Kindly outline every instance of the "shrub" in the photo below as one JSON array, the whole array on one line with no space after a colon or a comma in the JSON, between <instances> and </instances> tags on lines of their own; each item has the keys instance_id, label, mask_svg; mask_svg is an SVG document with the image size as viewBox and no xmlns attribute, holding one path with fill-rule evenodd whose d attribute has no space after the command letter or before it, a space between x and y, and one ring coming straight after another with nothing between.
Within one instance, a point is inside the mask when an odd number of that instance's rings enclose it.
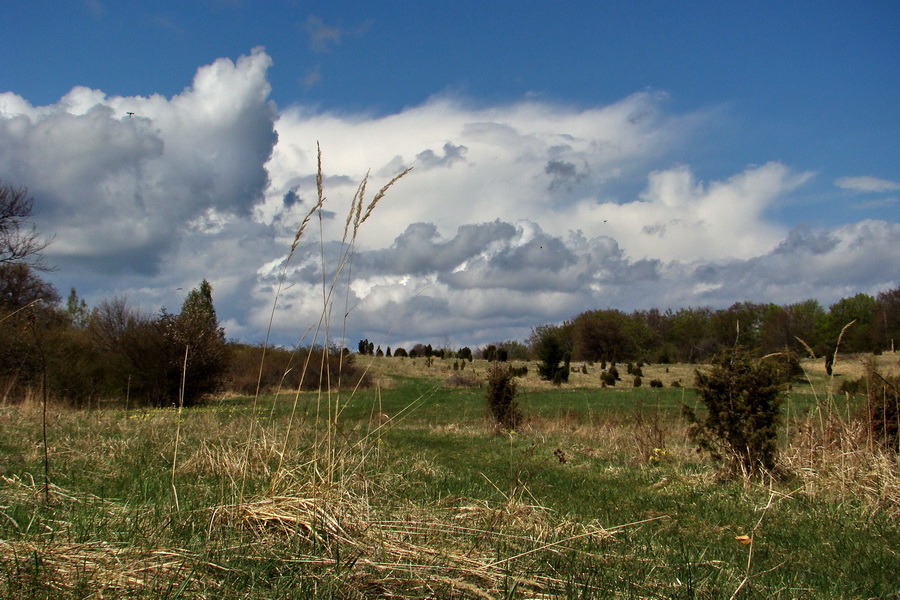
<instances>
[{"instance_id":1,"label":"shrub","mask_svg":"<svg viewBox=\"0 0 900 600\"><path fill-rule=\"evenodd\" d=\"M570 352L558 328L552 327L546 327L537 332L536 354L540 362L538 372L541 379L550 381L556 385L560 385L568 381L570 369Z\"/></svg>"},{"instance_id":2,"label":"shrub","mask_svg":"<svg viewBox=\"0 0 900 600\"><path fill-rule=\"evenodd\" d=\"M843 379L839 387L839 392L843 394L858 395L865 393L867 386L867 381L865 377L861 377L856 379Z\"/></svg>"},{"instance_id":3,"label":"shrub","mask_svg":"<svg viewBox=\"0 0 900 600\"><path fill-rule=\"evenodd\" d=\"M805 375L798 354L787 348L781 352L767 357L767 360L772 361L781 379L786 383L803 379Z\"/></svg>"},{"instance_id":4,"label":"shrub","mask_svg":"<svg viewBox=\"0 0 900 600\"><path fill-rule=\"evenodd\" d=\"M159 406L174 404L179 393L181 372L176 353L183 362L184 348L177 350L166 335L161 320L128 306L124 298L115 298L110 301L103 301L92 311L88 331L93 347L97 349L105 359L106 378L116 393Z\"/></svg>"},{"instance_id":5,"label":"shrub","mask_svg":"<svg viewBox=\"0 0 900 600\"><path fill-rule=\"evenodd\" d=\"M661 388L663 387L663 383L661 380L657 379L652 379L649 383L650 387L655 388Z\"/></svg>"},{"instance_id":6,"label":"shrub","mask_svg":"<svg viewBox=\"0 0 900 600\"><path fill-rule=\"evenodd\" d=\"M638 388L636 387L641 387L642 383L642 380L640 376L635 376L633 382L633 387Z\"/></svg>"},{"instance_id":7,"label":"shrub","mask_svg":"<svg viewBox=\"0 0 900 600\"><path fill-rule=\"evenodd\" d=\"M616 386L616 377L609 371L602 371L600 378L602 384L606 386Z\"/></svg>"},{"instance_id":8,"label":"shrub","mask_svg":"<svg viewBox=\"0 0 900 600\"><path fill-rule=\"evenodd\" d=\"M772 472L776 466L777 442L777 428L780 418L783 384L776 367L769 361L756 360L738 347L715 355L709 372L696 371L695 381L700 400L707 407L707 414L701 421L688 406L683 406L683 411L692 424L690 435L698 444L700 450L708 452L715 460L722 462L731 476L743 473L754 476Z\"/></svg>"},{"instance_id":9,"label":"shrub","mask_svg":"<svg viewBox=\"0 0 900 600\"><path fill-rule=\"evenodd\" d=\"M509 431L517 429L521 423L523 417L516 401L517 388L512 371L507 365L495 362L488 370L487 377L487 397L488 407L496 424L499 429Z\"/></svg>"}]
</instances>

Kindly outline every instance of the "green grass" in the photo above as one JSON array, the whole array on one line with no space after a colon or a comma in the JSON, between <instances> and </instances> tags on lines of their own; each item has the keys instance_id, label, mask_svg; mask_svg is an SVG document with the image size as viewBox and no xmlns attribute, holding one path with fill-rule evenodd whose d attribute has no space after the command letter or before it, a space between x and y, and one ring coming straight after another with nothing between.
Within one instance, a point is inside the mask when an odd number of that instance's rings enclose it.
<instances>
[{"instance_id":1,"label":"green grass","mask_svg":"<svg viewBox=\"0 0 900 600\"><path fill-rule=\"evenodd\" d=\"M336 427L325 427L329 396L300 395L291 436L285 440L294 397L263 398L253 415L249 399L230 399L183 412L175 478L179 511L174 502L171 476L177 415L173 410L50 410L51 504L44 504L40 415L31 405L0 406L0 592L7 598L535 598L730 598L821 598L887 597L900 591L896 458L877 474L847 452L834 453L835 463L813 462L813 474L797 468L782 482L721 481L712 465L692 451L679 413L681 402L695 402L690 389L524 387L518 399L529 421L521 432L494 436L487 421L483 389L444 389L437 378L392 377L392 386L329 399L341 409ZM665 447L649 461L641 442L654 422ZM801 457L802 450L793 426L785 428L785 453ZM791 396L794 415L815 407L809 395ZM753 546L741 545L734 537L754 532ZM640 407L646 418L638 425L634 412Z\"/></svg>"}]
</instances>

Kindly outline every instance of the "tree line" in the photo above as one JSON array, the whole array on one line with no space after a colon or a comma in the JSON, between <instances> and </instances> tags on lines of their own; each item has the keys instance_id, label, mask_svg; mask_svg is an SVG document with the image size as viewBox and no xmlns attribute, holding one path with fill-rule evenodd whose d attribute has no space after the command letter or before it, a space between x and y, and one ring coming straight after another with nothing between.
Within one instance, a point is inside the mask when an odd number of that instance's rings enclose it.
<instances>
[{"instance_id":1,"label":"tree line","mask_svg":"<svg viewBox=\"0 0 900 600\"><path fill-rule=\"evenodd\" d=\"M590 362L613 362L642 361L648 363L689 363L706 362L724 348L738 345L766 354L788 350L797 354L821 356L833 353L840 337L840 351L850 353L892 351L900 340L900 287L873 296L863 293L841 299L826 310L814 299L786 305L767 303L739 302L725 309L705 307L661 311L657 309L635 311L628 313L614 309L586 311L558 325L545 325L535 329L529 341L530 348L537 349L551 336L566 348L572 360Z\"/></svg>"},{"instance_id":2,"label":"tree line","mask_svg":"<svg viewBox=\"0 0 900 600\"><path fill-rule=\"evenodd\" d=\"M559 324L546 324L535 327L530 337L523 341L498 341L473 350L468 346L456 350L417 343L408 351L401 347L384 352L366 339L359 341L359 354L392 357L480 358L491 361L522 360L543 360L546 354L560 356L559 361L595 362L696 363L707 362L722 349L737 345L764 354L789 351L797 355L823 357L833 353L840 337L840 351L850 353L879 353L893 350L900 341L900 287L872 295L861 293L841 299L826 309L815 299L784 305L769 303L738 302L727 308L691 307L674 310L637 310L629 313L616 309L588 310Z\"/></svg>"}]
</instances>

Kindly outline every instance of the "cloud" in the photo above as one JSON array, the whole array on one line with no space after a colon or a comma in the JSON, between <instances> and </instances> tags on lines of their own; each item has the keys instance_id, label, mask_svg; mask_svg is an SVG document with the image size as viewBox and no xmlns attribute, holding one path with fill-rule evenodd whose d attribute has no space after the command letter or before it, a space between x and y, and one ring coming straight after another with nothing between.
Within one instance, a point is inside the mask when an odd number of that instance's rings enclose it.
<instances>
[{"instance_id":1,"label":"cloud","mask_svg":"<svg viewBox=\"0 0 900 600\"><path fill-rule=\"evenodd\" d=\"M708 262L692 270L681 267L675 271L689 280L699 278L698 268L703 270L702 280L709 285L709 290L695 297L694 304L705 303L719 307L741 299L785 304L811 298L821 299L826 305L843 297L861 292L872 294L895 287L900 277L900 250L897 245L900 240L900 225L877 221L863 221L826 230L814 231L806 229L795 229L775 251L746 260L718 263Z\"/></svg>"},{"instance_id":2,"label":"cloud","mask_svg":"<svg viewBox=\"0 0 900 600\"><path fill-rule=\"evenodd\" d=\"M843 177L836 180L835 185L840 188L854 191L867 193L872 192L884 192L900 190L900 183L870 176L858 176L854 177Z\"/></svg>"},{"instance_id":3,"label":"cloud","mask_svg":"<svg viewBox=\"0 0 900 600\"><path fill-rule=\"evenodd\" d=\"M900 198L896 197L887 197L878 199L854 203L852 207L859 209L878 209L890 207L896 204L900 203Z\"/></svg>"},{"instance_id":4,"label":"cloud","mask_svg":"<svg viewBox=\"0 0 900 600\"><path fill-rule=\"evenodd\" d=\"M466 162L465 156L468 149L464 145L455 146L448 141L443 147L443 155L436 154L433 150L427 149L417 154L414 163L415 167L428 169L438 167L450 167L456 162Z\"/></svg>"},{"instance_id":5,"label":"cloud","mask_svg":"<svg viewBox=\"0 0 900 600\"><path fill-rule=\"evenodd\" d=\"M88 10L93 14L95 18L100 18L105 14L105 9L102 3L98 0L85 0L84 3Z\"/></svg>"},{"instance_id":6,"label":"cloud","mask_svg":"<svg viewBox=\"0 0 900 600\"><path fill-rule=\"evenodd\" d=\"M321 74L321 67L317 65L307 71L303 79L303 84L304 88L308 89L313 87L320 83L322 77Z\"/></svg>"},{"instance_id":7,"label":"cloud","mask_svg":"<svg viewBox=\"0 0 900 600\"><path fill-rule=\"evenodd\" d=\"M320 140L326 173L346 176L349 185L329 190L329 198L352 198L356 185L371 168L373 186L384 182L409 165L416 169L392 190L385 204L376 211L365 242L386 248L411 223L426 222L435 224L442 236L452 234L460 225L521 217L539 221L544 228L563 235L569 229L584 228L587 234L599 234L603 219L585 221L576 215L612 203L611 193L617 184L639 185L646 165L659 160L703 125L703 115L668 116L662 111L663 95L639 93L611 106L580 110L532 102L473 109L452 98L440 97L397 114L375 117L306 112L301 106L283 110L276 126L280 141L268 165L272 184L267 199L267 211L276 205L299 173L314 174L316 156L309 140ZM552 165L577 165L574 180ZM546 191L554 185L552 197Z\"/></svg>"},{"instance_id":8,"label":"cloud","mask_svg":"<svg viewBox=\"0 0 900 600\"><path fill-rule=\"evenodd\" d=\"M340 28L326 25L320 17L310 15L307 20L306 25L306 31L309 37L310 48L315 52L326 52L332 48L330 47L341 44L342 33Z\"/></svg>"},{"instance_id":9,"label":"cloud","mask_svg":"<svg viewBox=\"0 0 900 600\"><path fill-rule=\"evenodd\" d=\"M265 74L272 61L260 48L235 62L223 58L198 70L191 86L175 97L108 97L100 91L76 86L54 105L34 107L13 93L0 94L0 168L5 177L29 188L39 202L37 218L40 229L55 234L57 240L48 251L49 258L64 265L76 260L103 270L157 272L164 257L182 241L188 223L209 211L247 217L264 192L268 178L264 165L277 139L274 129L275 107L266 100L270 89Z\"/></svg>"}]
</instances>

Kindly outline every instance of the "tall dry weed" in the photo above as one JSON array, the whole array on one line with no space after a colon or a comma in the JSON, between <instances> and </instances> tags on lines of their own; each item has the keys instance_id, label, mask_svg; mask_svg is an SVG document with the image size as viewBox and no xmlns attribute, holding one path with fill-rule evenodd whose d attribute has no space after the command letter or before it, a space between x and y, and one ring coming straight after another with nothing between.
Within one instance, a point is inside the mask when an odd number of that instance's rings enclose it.
<instances>
[{"instance_id":1,"label":"tall dry weed","mask_svg":"<svg viewBox=\"0 0 900 600\"><path fill-rule=\"evenodd\" d=\"M886 379L876 373L874 357L866 361L867 381L866 407L851 408L853 400L850 394L836 393L835 377L840 368L838 351L843 336L852 322L842 328L831 362L831 373L826 380L824 390L816 388L808 371L806 375L816 400L814 409L804 416L795 417L789 427L789 440L782 456L783 465L802 482L804 492L811 496L832 496L843 502L862 504L870 514L885 513L900 518L900 453L893 451L891 445L875 444L872 418L878 379Z\"/></svg>"}]
</instances>

